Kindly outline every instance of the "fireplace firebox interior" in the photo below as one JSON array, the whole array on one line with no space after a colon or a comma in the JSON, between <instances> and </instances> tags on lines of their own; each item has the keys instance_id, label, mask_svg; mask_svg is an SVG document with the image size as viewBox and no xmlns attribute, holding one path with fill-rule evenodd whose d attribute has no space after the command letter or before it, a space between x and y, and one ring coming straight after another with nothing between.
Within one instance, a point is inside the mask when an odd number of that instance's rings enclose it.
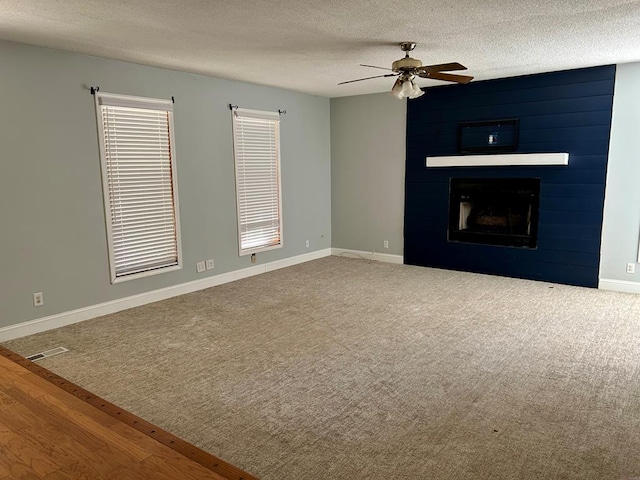
<instances>
[{"instance_id":1,"label":"fireplace firebox interior","mask_svg":"<svg viewBox=\"0 0 640 480\"><path fill-rule=\"evenodd\" d=\"M449 220L448 240L454 242L475 243L514 247L537 248L540 184L540 178L450 178Z\"/></svg>"}]
</instances>

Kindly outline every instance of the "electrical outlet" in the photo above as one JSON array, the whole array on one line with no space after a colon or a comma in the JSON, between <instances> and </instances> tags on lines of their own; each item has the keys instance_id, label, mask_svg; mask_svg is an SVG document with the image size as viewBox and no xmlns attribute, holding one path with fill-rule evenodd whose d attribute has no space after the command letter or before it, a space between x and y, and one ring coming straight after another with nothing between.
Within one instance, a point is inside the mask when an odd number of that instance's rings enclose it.
<instances>
[{"instance_id":1,"label":"electrical outlet","mask_svg":"<svg viewBox=\"0 0 640 480\"><path fill-rule=\"evenodd\" d=\"M214 259L207 259L206 262L206 269L209 270L213 269L214 267Z\"/></svg>"},{"instance_id":2,"label":"electrical outlet","mask_svg":"<svg viewBox=\"0 0 640 480\"><path fill-rule=\"evenodd\" d=\"M310 244L309 240L306 240L305 243L306 248L309 248Z\"/></svg>"},{"instance_id":3,"label":"electrical outlet","mask_svg":"<svg viewBox=\"0 0 640 480\"><path fill-rule=\"evenodd\" d=\"M383 248L388 249L389 247L389 242L388 240L384 240L383 243Z\"/></svg>"},{"instance_id":4,"label":"electrical outlet","mask_svg":"<svg viewBox=\"0 0 640 480\"><path fill-rule=\"evenodd\" d=\"M251 255L251 263L254 264L257 262L256 254L255 253Z\"/></svg>"},{"instance_id":5,"label":"electrical outlet","mask_svg":"<svg viewBox=\"0 0 640 480\"><path fill-rule=\"evenodd\" d=\"M628 263L626 267L626 273L629 274L634 274L635 272L635 263Z\"/></svg>"},{"instance_id":6,"label":"electrical outlet","mask_svg":"<svg viewBox=\"0 0 640 480\"><path fill-rule=\"evenodd\" d=\"M41 292L35 292L37 293L33 293L33 303L34 307L39 307L43 305L44 305L44 300L43 293Z\"/></svg>"},{"instance_id":7,"label":"electrical outlet","mask_svg":"<svg viewBox=\"0 0 640 480\"><path fill-rule=\"evenodd\" d=\"M204 272L206 268L204 260L199 262L197 262L196 267L197 272L200 273Z\"/></svg>"}]
</instances>

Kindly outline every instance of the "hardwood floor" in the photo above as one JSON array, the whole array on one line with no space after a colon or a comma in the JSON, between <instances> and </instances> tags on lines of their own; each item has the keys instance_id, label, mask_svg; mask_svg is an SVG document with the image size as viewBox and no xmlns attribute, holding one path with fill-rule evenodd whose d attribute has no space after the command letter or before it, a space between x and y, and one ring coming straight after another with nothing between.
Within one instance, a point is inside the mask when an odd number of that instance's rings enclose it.
<instances>
[{"instance_id":1,"label":"hardwood floor","mask_svg":"<svg viewBox=\"0 0 640 480\"><path fill-rule=\"evenodd\" d=\"M17 479L67 480L71 479L202 480L257 480L256 478L118 407L8 350L0 346L0 480Z\"/></svg>"}]
</instances>

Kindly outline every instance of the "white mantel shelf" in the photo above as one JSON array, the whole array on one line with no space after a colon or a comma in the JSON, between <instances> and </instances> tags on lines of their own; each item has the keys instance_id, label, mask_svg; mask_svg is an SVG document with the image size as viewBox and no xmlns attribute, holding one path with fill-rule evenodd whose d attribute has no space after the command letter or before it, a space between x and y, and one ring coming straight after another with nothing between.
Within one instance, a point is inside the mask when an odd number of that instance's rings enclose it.
<instances>
[{"instance_id":1,"label":"white mantel shelf","mask_svg":"<svg viewBox=\"0 0 640 480\"><path fill-rule=\"evenodd\" d=\"M426 167L459 167L482 166L529 166L568 165L569 157L568 153L525 153L521 154L499 154L477 155L442 156L434 157L426 157Z\"/></svg>"}]
</instances>

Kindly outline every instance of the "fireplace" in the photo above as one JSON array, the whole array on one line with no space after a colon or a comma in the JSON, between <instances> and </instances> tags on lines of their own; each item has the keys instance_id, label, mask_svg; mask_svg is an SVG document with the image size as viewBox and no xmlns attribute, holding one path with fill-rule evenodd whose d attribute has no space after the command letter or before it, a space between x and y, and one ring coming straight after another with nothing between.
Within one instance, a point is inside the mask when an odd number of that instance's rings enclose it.
<instances>
[{"instance_id":1,"label":"fireplace","mask_svg":"<svg viewBox=\"0 0 640 480\"><path fill-rule=\"evenodd\" d=\"M540 186L540 178L450 178L450 185L448 241L453 242L463 242L527 248L536 248L537 244Z\"/></svg>"}]
</instances>

